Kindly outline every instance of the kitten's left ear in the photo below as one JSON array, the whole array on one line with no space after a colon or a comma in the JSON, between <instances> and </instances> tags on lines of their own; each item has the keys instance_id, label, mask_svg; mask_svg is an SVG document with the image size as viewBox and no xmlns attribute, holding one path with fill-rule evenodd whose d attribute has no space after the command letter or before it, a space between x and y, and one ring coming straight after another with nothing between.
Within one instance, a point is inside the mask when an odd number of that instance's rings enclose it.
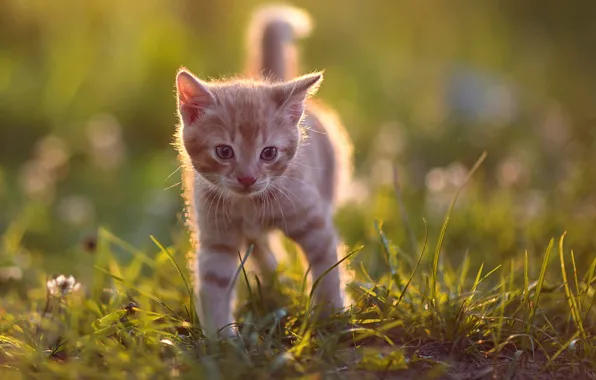
<instances>
[{"instance_id":1,"label":"kitten's left ear","mask_svg":"<svg viewBox=\"0 0 596 380\"><path fill-rule=\"evenodd\" d=\"M305 102L308 97L314 95L320 86L323 79L323 74L319 72L319 73L308 74L287 82L274 85L274 99L279 105L281 107L286 109L292 121L293 122L298 123L303 114L305 106Z\"/></svg>"}]
</instances>

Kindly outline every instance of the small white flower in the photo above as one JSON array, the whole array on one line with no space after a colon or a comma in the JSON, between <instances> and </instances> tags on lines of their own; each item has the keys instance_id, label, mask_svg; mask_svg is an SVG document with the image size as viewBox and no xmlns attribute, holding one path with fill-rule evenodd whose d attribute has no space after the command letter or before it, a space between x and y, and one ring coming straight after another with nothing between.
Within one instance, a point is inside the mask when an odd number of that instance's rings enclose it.
<instances>
[{"instance_id":1,"label":"small white flower","mask_svg":"<svg viewBox=\"0 0 596 380\"><path fill-rule=\"evenodd\" d=\"M65 296L72 292L75 292L79 290L81 285L75 279L72 275L67 277L63 275L59 275L58 277L51 280L47 281L47 288L51 295L56 297Z\"/></svg>"}]
</instances>

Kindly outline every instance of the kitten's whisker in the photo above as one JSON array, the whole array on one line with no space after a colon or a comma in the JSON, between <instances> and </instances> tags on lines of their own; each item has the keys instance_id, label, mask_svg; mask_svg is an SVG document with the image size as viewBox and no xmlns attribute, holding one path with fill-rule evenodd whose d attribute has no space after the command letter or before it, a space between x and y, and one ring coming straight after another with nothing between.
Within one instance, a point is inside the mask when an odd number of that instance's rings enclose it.
<instances>
[{"instance_id":1,"label":"kitten's whisker","mask_svg":"<svg viewBox=\"0 0 596 380\"><path fill-rule=\"evenodd\" d=\"M255 205L254 200L251 196L250 200L252 207L253 205L253 210L254 210L256 214L258 211Z\"/></svg>"},{"instance_id":2,"label":"kitten's whisker","mask_svg":"<svg viewBox=\"0 0 596 380\"><path fill-rule=\"evenodd\" d=\"M265 211L262 209L261 208L260 213L261 220L259 224L264 225L265 220L264 219L265 215ZM265 205L267 196L268 196L268 193L265 193L261 198L262 205ZM259 211L257 211L257 215L259 215Z\"/></svg>"},{"instance_id":3,"label":"kitten's whisker","mask_svg":"<svg viewBox=\"0 0 596 380\"><path fill-rule=\"evenodd\" d=\"M301 198L297 196L287 187L285 185L281 184L281 185L285 192L289 193L292 197L300 203L304 212L308 212L307 208L304 203L305 202L302 202Z\"/></svg>"},{"instance_id":4,"label":"kitten's whisker","mask_svg":"<svg viewBox=\"0 0 596 380\"><path fill-rule=\"evenodd\" d=\"M168 180L176 173L182 168L182 165L179 165L172 173L168 175L164 181L167 181Z\"/></svg>"},{"instance_id":5,"label":"kitten's whisker","mask_svg":"<svg viewBox=\"0 0 596 380\"><path fill-rule=\"evenodd\" d=\"M309 131L312 131L314 133L318 133L324 135L328 135L326 131L317 130L313 128L309 128Z\"/></svg>"},{"instance_id":6,"label":"kitten's whisker","mask_svg":"<svg viewBox=\"0 0 596 380\"><path fill-rule=\"evenodd\" d=\"M291 204L294 210L295 213L296 211L296 207L293 201L288 195L285 191L281 186L281 184L277 184L273 182L271 182L271 186L276 190L280 192L280 194L281 194L286 197Z\"/></svg>"},{"instance_id":7,"label":"kitten's whisker","mask_svg":"<svg viewBox=\"0 0 596 380\"><path fill-rule=\"evenodd\" d=\"M268 203L267 201L269 211L267 214L267 219L266 221L268 226L271 222L271 225L274 221L273 203L272 198L268 198ZM272 196L274 196L274 193L271 193Z\"/></svg>"},{"instance_id":8,"label":"kitten's whisker","mask_svg":"<svg viewBox=\"0 0 596 380\"><path fill-rule=\"evenodd\" d=\"M220 216L224 217L225 216L226 196L225 191L222 186L219 189L219 195L218 195L216 208L218 212L218 214L224 214ZM219 205L220 201L221 203L221 208ZM225 219L221 222L225 223ZM216 219L215 223L218 224Z\"/></svg>"},{"instance_id":9,"label":"kitten's whisker","mask_svg":"<svg viewBox=\"0 0 596 380\"><path fill-rule=\"evenodd\" d=\"M227 205L230 207L225 208L224 213L225 216L227 220L230 224L230 227L234 227L230 214L231 214L232 199L226 197Z\"/></svg>"},{"instance_id":10,"label":"kitten's whisker","mask_svg":"<svg viewBox=\"0 0 596 380\"><path fill-rule=\"evenodd\" d=\"M268 218L269 210L270 193L264 198L264 208L262 211L262 217L263 217L262 221L262 225L265 226L268 221L267 216Z\"/></svg>"},{"instance_id":11,"label":"kitten's whisker","mask_svg":"<svg viewBox=\"0 0 596 380\"><path fill-rule=\"evenodd\" d=\"M210 200L209 205L207 211L207 218L210 218L211 208L214 202L214 197L210 197Z\"/></svg>"},{"instance_id":12,"label":"kitten's whisker","mask_svg":"<svg viewBox=\"0 0 596 380\"><path fill-rule=\"evenodd\" d=\"M171 189L182 184L184 182L180 181L170 186L163 189L163 191L166 191Z\"/></svg>"},{"instance_id":13,"label":"kitten's whisker","mask_svg":"<svg viewBox=\"0 0 596 380\"><path fill-rule=\"evenodd\" d=\"M215 196L216 198L214 209L214 217L215 221L216 235L219 236L219 229L218 216L218 212L220 197L220 189L218 188Z\"/></svg>"},{"instance_id":14,"label":"kitten's whisker","mask_svg":"<svg viewBox=\"0 0 596 380\"><path fill-rule=\"evenodd\" d=\"M315 167L304 164L302 164L298 162L290 162L289 166L295 165L298 166L304 167L310 169L318 170L322 170L326 168L322 167Z\"/></svg>"},{"instance_id":15,"label":"kitten's whisker","mask_svg":"<svg viewBox=\"0 0 596 380\"><path fill-rule=\"evenodd\" d=\"M284 175L275 176L275 178L279 178L284 179L294 180L308 187L312 187L313 185L306 182L304 179L287 175L283 174Z\"/></svg>"},{"instance_id":16,"label":"kitten's whisker","mask_svg":"<svg viewBox=\"0 0 596 380\"><path fill-rule=\"evenodd\" d=\"M285 218L283 211L283 209L279 200L274 192L272 192L272 194L274 198L278 205L279 210L281 214L282 221L284 225L284 230L287 231L287 226Z\"/></svg>"},{"instance_id":17,"label":"kitten's whisker","mask_svg":"<svg viewBox=\"0 0 596 380\"><path fill-rule=\"evenodd\" d=\"M218 197L216 207L216 213L215 220L217 231L218 236L219 234L219 222L218 217L220 212L223 212L223 206L225 206L225 204L223 204L224 198L224 193L222 188L220 187L218 190ZM220 202L222 202L222 208L220 208Z\"/></svg>"},{"instance_id":18,"label":"kitten's whisker","mask_svg":"<svg viewBox=\"0 0 596 380\"><path fill-rule=\"evenodd\" d=\"M260 222L259 221L260 225L264 225L265 222L264 217L265 217L265 213L264 206L265 208L266 199L268 195L268 193L264 193L260 198L260 202L261 201L256 213L259 218Z\"/></svg>"},{"instance_id":19,"label":"kitten's whisker","mask_svg":"<svg viewBox=\"0 0 596 380\"><path fill-rule=\"evenodd\" d=\"M279 186L283 187L284 190L288 192L295 198L300 202L304 210L306 211L306 208L300 197L296 196L291 190L280 181L279 180L271 183L275 183L278 187ZM278 178L282 179L286 178L290 179L294 179L300 182L306 186L310 187L311 185L302 180L298 178L281 175L282 176L277 176L274 178Z\"/></svg>"}]
</instances>

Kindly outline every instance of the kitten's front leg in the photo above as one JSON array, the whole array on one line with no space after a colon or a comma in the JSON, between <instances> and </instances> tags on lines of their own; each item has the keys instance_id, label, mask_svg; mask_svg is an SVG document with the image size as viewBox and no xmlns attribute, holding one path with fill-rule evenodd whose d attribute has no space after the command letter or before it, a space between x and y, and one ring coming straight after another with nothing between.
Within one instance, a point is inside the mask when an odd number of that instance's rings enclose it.
<instances>
[{"instance_id":1,"label":"kitten's front leg","mask_svg":"<svg viewBox=\"0 0 596 380\"><path fill-rule=\"evenodd\" d=\"M311 272L313 283L338 261L337 252L337 248L338 242L337 235L329 215L309 215L303 220L288 228L287 235L301 246L311 267ZM315 289L314 294L314 304L322 306L322 315L325 316L335 311L340 311L343 307L344 296L340 276L340 272L337 266L322 277L322 278Z\"/></svg>"},{"instance_id":2,"label":"kitten's front leg","mask_svg":"<svg viewBox=\"0 0 596 380\"><path fill-rule=\"evenodd\" d=\"M214 337L219 330L223 328L222 334L229 336L235 335L235 329L230 326L233 322L231 306L235 294L234 289L233 278L239 265L238 252L239 246L233 237L225 242L217 242L206 240L200 242L197 263L197 292L198 296L197 303L197 309L204 332L208 335Z\"/></svg>"}]
</instances>

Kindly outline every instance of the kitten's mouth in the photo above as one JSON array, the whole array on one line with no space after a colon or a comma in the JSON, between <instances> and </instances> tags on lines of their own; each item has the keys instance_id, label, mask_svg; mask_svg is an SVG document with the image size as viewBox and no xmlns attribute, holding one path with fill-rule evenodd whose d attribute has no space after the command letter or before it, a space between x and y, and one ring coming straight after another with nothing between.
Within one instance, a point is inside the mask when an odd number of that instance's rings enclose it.
<instances>
[{"instance_id":1,"label":"kitten's mouth","mask_svg":"<svg viewBox=\"0 0 596 380\"><path fill-rule=\"evenodd\" d=\"M265 191L267 187L266 185L262 185L254 186L254 185L249 187L239 186L229 186L228 189L235 194L247 197L254 196L259 194Z\"/></svg>"}]
</instances>

